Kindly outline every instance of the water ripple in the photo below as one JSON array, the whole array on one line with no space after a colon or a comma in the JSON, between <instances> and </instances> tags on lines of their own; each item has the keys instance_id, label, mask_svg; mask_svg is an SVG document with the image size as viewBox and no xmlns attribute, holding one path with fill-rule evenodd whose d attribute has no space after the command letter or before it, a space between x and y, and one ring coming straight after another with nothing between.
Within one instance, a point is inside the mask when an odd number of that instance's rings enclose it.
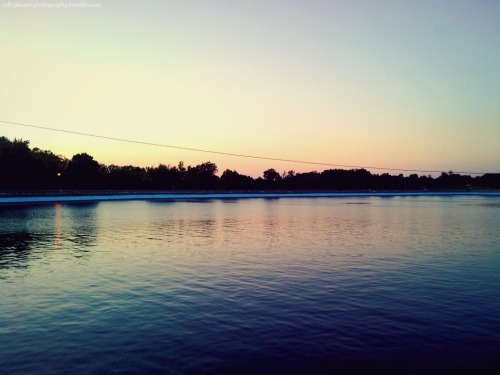
<instances>
[{"instance_id":1,"label":"water ripple","mask_svg":"<svg viewBox=\"0 0 500 375\"><path fill-rule=\"evenodd\" d=\"M500 284L500 216L492 198L454 198L449 197L390 199L374 198L357 199L302 199L165 202L106 202L88 205L63 205L0 209L0 367L7 373L233 373L458 373L495 373L500 367L500 298L496 287Z\"/></svg>"}]
</instances>

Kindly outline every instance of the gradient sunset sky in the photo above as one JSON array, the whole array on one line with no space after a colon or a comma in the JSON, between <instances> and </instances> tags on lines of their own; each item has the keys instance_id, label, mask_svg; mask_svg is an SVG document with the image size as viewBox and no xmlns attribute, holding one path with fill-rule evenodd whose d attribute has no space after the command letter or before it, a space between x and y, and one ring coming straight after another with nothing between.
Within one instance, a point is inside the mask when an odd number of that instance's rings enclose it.
<instances>
[{"instance_id":1,"label":"gradient sunset sky","mask_svg":"<svg viewBox=\"0 0 500 375\"><path fill-rule=\"evenodd\" d=\"M495 0L447 1L297 1L230 1L126 1L86 0L102 6L98 8L37 9L12 7L17 3L26 4L30 1L0 1L0 120L170 145L234 153L337 164L446 171L500 172L500 2ZM85 151L104 164L151 166L161 163L194 165L210 160L222 171L228 168L257 178L266 169L305 171L323 170L329 167L240 158L133 144L52 132L0 123L0 135L31 140L31 145L69 157Z\"/></svg>"}]
</instances>

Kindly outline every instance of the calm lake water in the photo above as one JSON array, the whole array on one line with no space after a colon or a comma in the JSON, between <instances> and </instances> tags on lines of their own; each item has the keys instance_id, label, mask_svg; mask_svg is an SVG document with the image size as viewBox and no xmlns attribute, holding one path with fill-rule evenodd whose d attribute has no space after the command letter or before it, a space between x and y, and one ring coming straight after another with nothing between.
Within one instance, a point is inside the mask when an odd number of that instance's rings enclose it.
<instances>
[{"instance_id":1,"label":"calm lake water","mask_svg":"<svg viewBox=\"0 0 500 375\"><path fill-rule=\"evenodd\" d=\"M81 374L110 373L270 373L275 374L370 373L499 373L500 367L500 197L463 196L423 197L306 198L111 202L22 206L0 206L0 373Z\"/></svg>"}]
</instances>

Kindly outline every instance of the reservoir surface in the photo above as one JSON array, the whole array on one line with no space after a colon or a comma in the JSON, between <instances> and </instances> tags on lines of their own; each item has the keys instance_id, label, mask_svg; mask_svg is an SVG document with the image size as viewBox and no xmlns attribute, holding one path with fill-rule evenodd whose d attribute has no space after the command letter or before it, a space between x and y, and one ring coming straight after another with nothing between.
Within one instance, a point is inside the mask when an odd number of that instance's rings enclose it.
<instances>
[{"instance_id":1,"label":"reservoir surface","mask_svg":"<svg viewBox=\"0 0 500 375\"><path fill-rule=\"evenodd\" d=\"M372 196L183 199L144 201L59 202L0 206L0 372L31 374L159 373L172 374L198 373L217 374L266 373L278 374L383 373L387 374L498 373L500 369L500 196Z\"/></svg>"}]
</instances>

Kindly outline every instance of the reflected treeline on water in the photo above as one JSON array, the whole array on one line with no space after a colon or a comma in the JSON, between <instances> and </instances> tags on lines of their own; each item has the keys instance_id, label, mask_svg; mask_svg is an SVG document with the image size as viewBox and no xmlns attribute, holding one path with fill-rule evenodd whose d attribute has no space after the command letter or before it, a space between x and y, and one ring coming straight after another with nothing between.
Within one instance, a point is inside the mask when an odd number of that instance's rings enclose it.
<instances>
[{"instance_id":1,"label":"reflected treeline on water","mask_svg":"<svg viewBox=\"0 0 500 375\"><path fill-rule=\"evenodd\" d=\"M61 233L63 241L72 242L75 255L80 257L90 252L90 248L96 245L97 232L98 228L98 223L96 211L98 204L97 202L88 202L81 204L72 204L64 205L63 212L69 211L69 214L63 216L63 220L65 232Z\"/></svg>"},{"instance_id":2,"label":"reflected treeline on water","mask_svg":"<svg viewBox=\"0 0 500 375\"><path fill-rule=\"evenodd\" d=\"M79 204L62 204L34 206L29 207L21 206L8 206L0 207L0 269L11 268L28 267L31 262L53 255L61 253L79 258L89 256L91 247L95 246L97 237L97 223L96 212L97 202Z\"/></svg>"},{"instance_id":3,"label":"reflected treeline on water","mask_svg":"<svg viewBox=\"0 0 500 375\"><path fill-rule=\"evenodd\" d=\"M26 267L32 255L31 249L33 244L36 240L33 235L24 231L20 231L22 232L6 233L0 232L0 268L21 267Z\"/></svg>"},{"instance_id":4,"label":"reflected treeline on water","mask_svg":"<svg viewBox=\"0 0 500 375\"><path fill-rule=\"evenodd\" d=\"M36 234L32 233L28 228L31 217L30 209L26 207L0 207L0 268L7 268L14 267L19 268L26 267L30 259L37 258L37 254L32 251L34 245L37 241Z\"/></svg>"}]
</instances>

